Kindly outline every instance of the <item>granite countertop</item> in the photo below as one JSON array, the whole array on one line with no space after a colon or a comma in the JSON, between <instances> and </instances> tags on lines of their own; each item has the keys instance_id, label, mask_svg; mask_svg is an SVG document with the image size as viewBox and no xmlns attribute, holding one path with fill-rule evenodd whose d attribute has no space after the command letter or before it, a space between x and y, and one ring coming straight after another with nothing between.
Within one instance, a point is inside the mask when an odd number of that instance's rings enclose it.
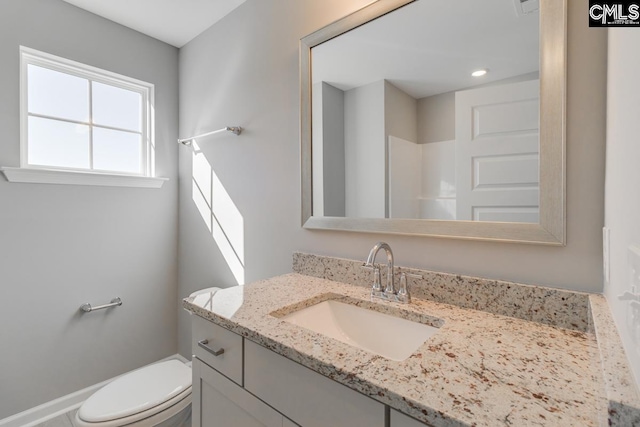
<instances>
[{"instance_id":1,"label":"granite countertop","mask_svg":"<svg viewBox=\"0 0 640 427\"><path fill-rule=\"evenodd\" d=\"M626 382L620 391L620 380L608 378L599 344L593 329L578 330L417 298L409 305L369 300L369 288L293 273L247 285L230 288L184 300L185 309L226 328L332 379L410 416L435 426L591 426L624 423L637 414L627 415L628 404L637 405L634 387ZM384 358L283 321L280 316L327 299L343 299L349 303L416 320L432 317L445 321L439 331L406 360L399 362ZM612 414L611 389L619 393L623 408ZM623 363L614 352L609 352L609 363ZM603 307L601 296L594 296L597 307Z\"/></svg>"}]
</instances>

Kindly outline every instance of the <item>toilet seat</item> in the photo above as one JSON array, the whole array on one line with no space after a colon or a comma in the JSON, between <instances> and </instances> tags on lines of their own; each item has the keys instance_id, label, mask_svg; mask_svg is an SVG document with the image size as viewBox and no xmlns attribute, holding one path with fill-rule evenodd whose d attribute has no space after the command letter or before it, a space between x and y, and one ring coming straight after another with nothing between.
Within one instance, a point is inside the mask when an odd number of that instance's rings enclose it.
<instances>
[{"instance_id":1,"label":"toilet seat","mask_svg":"<svg viewBox=\"0 0 640 427\"><path fill-rule=\"evenodd\" d=\"M191 403L191 369L178 360L170 360L145 367L120 377L98 391L83 403L76 415L76 424L80 427L88 427L153 426L177 414Z\"/></svg>"}]
</instances>

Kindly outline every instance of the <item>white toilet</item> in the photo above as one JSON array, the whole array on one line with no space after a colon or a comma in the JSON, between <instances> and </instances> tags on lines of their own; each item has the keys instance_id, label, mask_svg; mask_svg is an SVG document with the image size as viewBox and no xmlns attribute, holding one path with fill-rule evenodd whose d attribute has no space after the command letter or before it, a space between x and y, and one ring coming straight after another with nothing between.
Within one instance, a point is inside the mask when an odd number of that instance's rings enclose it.
<instances>
[{"instance_id":1,"label":"white toilet","mask_svg":"<svg viewBox=\"0 0 640 427\"><path fill-rule=\"evenodd\" d=\"M121 376L96 392L81 405L75 416L75 427L190 427L192 380L192 369L178 360L169 360L148 366ZM193 292L190 297L206 294L215 294L220 288L213 287Z\"/></svg>"},{"instance_id":2,"label":"white toilet","mask_svg":"<svg viewBox=\"0 0 640 427\"><path fill-rule=\"evenodd\" d=\"M75 417L76 427L182 427L190 417L191 405L192 377L191 368L177 360L170 360L151 365L121 376L96 392L82 404Z\"/></svg>"}]
</instances>

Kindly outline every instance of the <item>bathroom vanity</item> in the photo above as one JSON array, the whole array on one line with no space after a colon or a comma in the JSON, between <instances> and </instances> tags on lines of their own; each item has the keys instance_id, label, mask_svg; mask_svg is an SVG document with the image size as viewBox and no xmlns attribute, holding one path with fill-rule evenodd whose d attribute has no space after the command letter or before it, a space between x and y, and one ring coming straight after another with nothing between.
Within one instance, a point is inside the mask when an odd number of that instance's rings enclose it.
<instances>
[{"instance_id":1,"label":"bathroom vanity","mask_svg":"<svg viewBox=\"0 0 640 427\"><path fill-rule=\"evenodd\" d=\"M195 354L194 363L194 397L193 402L194 426L226 425L251 426L266 426L299 425L286 418L291 417L301 425L318 426L328 425L377 426L384 427L385 406L321 375L232 332L195 316L193 320L194 331L193 336ZM225 351L223 355L216 356L197 345L204 339L214 343Z\"/></svg>"},{"instance_id":2,"label":"bathroom vanity","mask_svg":"<svg viewBox=\"0 0 640 427\"><path fill-rule=\"evenodd\" d=\"M193 315L193 427L213 425L213 420L222 425L247 426L376 426L380 427L534 425L633 425L640 422L640 401L603 296L428 272L397 267L395 273L411 272L424 278L413 285L410 305L370 300L369 274L360 270L361 262L295 254L294 273L183 300L184 306ZM287 316L325 301L337 301L435 327L439 330L403 360L394 360L287 321ZM370 332L373 340L377 333L388 333L375 326ZM396 335L410 332L397 329Z\"/></svg>"}]
</instances>

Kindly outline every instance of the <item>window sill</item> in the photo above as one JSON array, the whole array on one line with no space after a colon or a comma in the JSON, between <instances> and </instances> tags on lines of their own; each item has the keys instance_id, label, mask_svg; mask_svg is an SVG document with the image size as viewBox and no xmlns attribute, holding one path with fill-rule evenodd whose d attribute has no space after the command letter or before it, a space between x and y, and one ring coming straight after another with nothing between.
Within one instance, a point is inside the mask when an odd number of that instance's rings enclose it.
<instances>
[{"instance_id":1,"label":"window sill","mask_svg":"<svg viewBox=\"0 0 640 427\"><path fill-rule=\"evenodd\" d=\"M169 178L150 177L86 172L45 169L36 169L9 167L0 167L0 172L1 170L9 182L72 185L102 186L119 187L160 188Z\"/></svg>"}]
</instances>

